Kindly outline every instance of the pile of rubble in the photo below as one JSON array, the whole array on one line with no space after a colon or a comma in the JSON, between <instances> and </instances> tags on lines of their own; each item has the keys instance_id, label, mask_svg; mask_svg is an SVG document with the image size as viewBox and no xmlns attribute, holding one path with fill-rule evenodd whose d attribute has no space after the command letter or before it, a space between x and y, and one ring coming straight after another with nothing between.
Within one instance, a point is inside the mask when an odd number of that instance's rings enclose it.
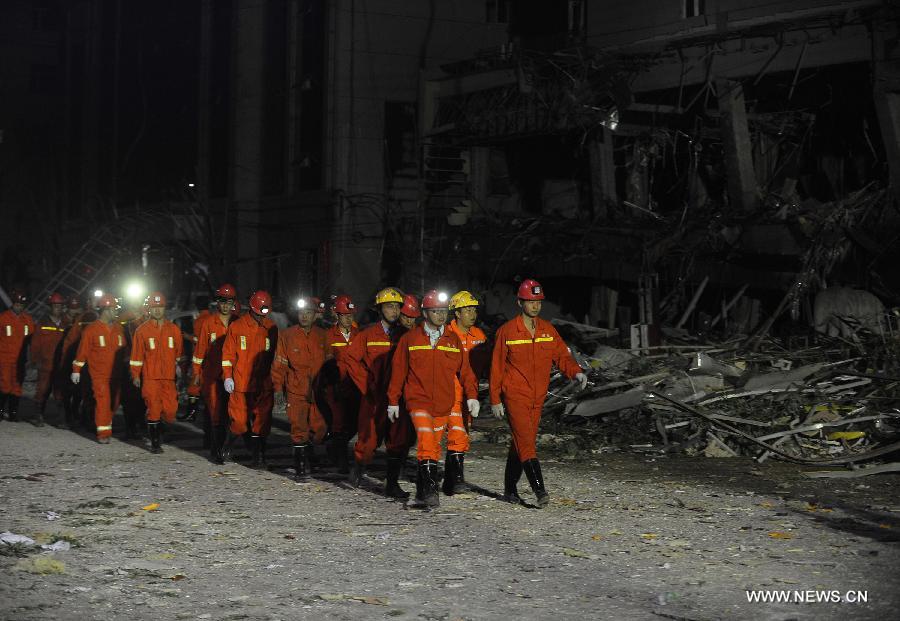
<instances>
[{"instance_id":1,"label":"pile of rubble","mask_svg":"<svg viewBox=\"0 0 900 621\"><path fill-rule=\"evenodd\" d=\"M610 442L630 444L633 449L715 457L750 456L761 462L771 457L803 464L854 464L900 450L900 375L897 371L900 342L892 338L860 334L854 341L819 336L817 345L791 349L781 341L768 337L749 346L751 339L740 335L724 343L682 344L672 331L666 344L636 353L608 346L609 330L563 321L554 321L583 368L590 368L591 387L579 393L561 374L553 377L545 406L545 415L557 431L582 426L584 433L596 435L601 428Z\"/></svg>"}]
</instances>

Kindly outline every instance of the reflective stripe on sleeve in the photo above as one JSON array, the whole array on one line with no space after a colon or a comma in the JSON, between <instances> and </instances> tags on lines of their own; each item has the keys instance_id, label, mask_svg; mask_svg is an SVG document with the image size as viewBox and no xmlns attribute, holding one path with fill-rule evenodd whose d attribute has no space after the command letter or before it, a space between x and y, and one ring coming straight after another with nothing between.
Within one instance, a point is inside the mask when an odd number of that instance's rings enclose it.
<instances>
[{"instance_id":1,"label":"reflective stripe on sleeve","mask_svg":"<svg viewBox=\"0 0 900 621\"><path fill-rule=\"evenodd\" d=\"M96 427L97 431L110 431L112 430L112 426L111 425L109 426L98 426Z\"/></svg>"},{"instance_id":2,"label":"reflective stripe on sleeve","mask_svg":"<svg viewBox=\"0 0 900 621\"><path fill-rule=\"evenodd\" d=\"M222 364L222 367L231 367L233 366L231 361L225 360L223 360L221 364Z\"/></svg>"},{"instance_id":3,"label":"reflective stripe on sleeve","mask_svg":"<svg viewBox=\"0 0 900 621\"><path fill-rule=\"evenodd\" d=\"M74 360L73 363L73 365L79 367L83 367L85 364L85 362L83 361Z\"/></svg>"},{"instance_id":4,"label":"reflective stripe on sleeve","mask_svg":"<svg viewBox=\"0 0 900 621\"><path fill-rule=\"evenodd\" d=\"M136 367L140 367L143 366L144 363L141 361L131 360L129 364L132 366Z\"/></svg>"},{"instance_id":5,"label":"reflective stripe on sleeve","mask_svg":"<svg viewBox=\"0 0 900 621\"><path fill-rule=\"evenodd\" d=\"M192 362L196 364L201 365L203 364L204 359L196 357L192 357Z\"/></svg>"}]
</instances>

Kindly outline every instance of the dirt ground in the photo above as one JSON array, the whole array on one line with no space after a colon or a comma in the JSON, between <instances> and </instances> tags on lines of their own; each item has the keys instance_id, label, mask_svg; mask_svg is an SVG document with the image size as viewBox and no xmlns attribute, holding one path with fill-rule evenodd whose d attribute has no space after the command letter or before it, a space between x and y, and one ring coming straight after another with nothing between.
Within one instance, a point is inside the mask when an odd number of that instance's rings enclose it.
<instances>
[{"instance_id":1,"label":"dirt ground","mask_svg":"<svg viewBox=\"0 0 900 621\"><path fill-rule=\"evenodd\" d=\"M25 423L0 422L0 529L35 539L38 544L66 540L72 548L60 552L0 544L0 618L5 620L72 619L549 619L896 619L899 601L900 476L893 474L846 480L805 479L797 466L740 459L653 457L602 448L571 458L543 450L544 473L553 502L544 510L499 502L505 447L482 440L474 442L467 464L467 479L478 487L474 493L442 498L440 509L424 512L379 495L384 461L378 460L364 489L349 489L330 468L305 485L290 480L289 441L282 424L272 435L269 471L255 471L236 463L218 467L206 459L197 427L179 423L168 433L165 454L152 456L142 444L120 441L121 417L116 416L116 437L110 445L99 445L88 435ZM866 592L867 603L749 603L746 590ZM477 421L483 430L496 422ZM31 416L25 400L23 418Z\"/></svg>"}]
</instances>

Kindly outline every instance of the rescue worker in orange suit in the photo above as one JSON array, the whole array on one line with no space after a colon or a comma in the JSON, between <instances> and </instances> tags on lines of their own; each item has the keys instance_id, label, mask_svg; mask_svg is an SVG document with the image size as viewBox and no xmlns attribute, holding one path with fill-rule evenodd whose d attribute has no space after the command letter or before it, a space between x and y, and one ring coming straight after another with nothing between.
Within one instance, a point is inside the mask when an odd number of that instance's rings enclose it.
<instances>
[{"instance_id":1,"label":"rescue worker in orange suit","mask_svg":"<svg viewBox=\"0 0 900 621\"><path fill-rule=\"evenodd\" d=\"M548 322L539 317L545 290L534 279L524 279L518 290L518 304L522 311L520 315L504 324L496 333L490 373L490 400L493 415L499 419L507 415L512 434L504 478L504 499L510 502L522 503L517 491L517 484L523 468L540 507L546 506L549 501L536 451L536 442L542 407L547 395L551 366L555 365L565 375L580 382L582 389L587 385L587 377L575 361L555 328Z\"/></svg>"},{"instance_id":2,"label":"rescue worker in orange suit","mask_svg":"<svg viewBox=\"0 0 900 621\"><path fill-rule=\"evenodd\" d=\"M222 449L225 438L225 427L228 397L222 384L222 349L225 334L229 325L238 316L234 313L236 290L232 285L227 283L220 286L216 293L216 312L205 315L194 324L196 342L192 358L193 367L192 386L198 387L203 398L208 424L204 424L204 434L209 433L209 445L212 462L219 464L223 463Z\"/></svg>"},{"instance_id":3,"label":"rescue worker in orange suit","mask_svg":"<svg viewBox=\"0 0 900 621\"><path fill-rule=\"evenodd\" d=\"M86 310L82 308L82 301L76 296L72 296L67 303L67 314L71 323L64 334L60 355L59 383L62 388L66 426L74 429L77 424L82 403L83 391L89 388L90 382L85 380L90 377L88 373L82 374L80 385L74 385L70 379L72 363L75 360L83 328L96 319L96 313L92 310Z\"/></svg>"},{"instance_id":4,"label":"rescue worker in orange suit","mask_svg":"<svg viewBox=\"0 0 900 621\"><path fill-rule=\"evenodd\" d=\"M331 413L331 436L329 444L329 453L339 472L345 474L349 472L347 449L347 443L356 432L360 401L360 393L346 371L346 364L344 360L348 347L356 337L359 331L354 322L355 305L348 295L340 295L335 298L332 310L337 320L335 324L329 328L326 334L327 351L332 357L326 360L321 373L325 401Z\"/></svg>"},{"instance_id":5,"label":"rescue worker in orange suit","mask_svg":"<svg viewBox=\"0 0 900 621\"><path fill-rule=\"evenodd\" d=\"M448 495L467 491L464 475L464 457L470 446L468 433L473 417L463 399L463 391L458 379L455 383L455 400L448 423L447 440L447 453L443 486L443 492ZM485 333L476 326L478 301L470 292L464 290L458 292L451 297L448 309L455 315L448 328L458 336L461 342L463 353L477 380L481 377L486 365L480 364L484 357L479 355L487 339Z\"/></svg>"},{"instance_id":6,"label":"rescue worker in orange suit","mask_svg":"<svg viewBox=\"0 0 900 621\"><path fill-rule=\"evenodd\" d=\"M122 370L120 353L126 346L124 330L116 320L117 304L115 297L109 294L103 294L97 303L99 318L83 328L76 357L73 361L71 379L72 383L79 384L82 371L86 366L90 373L95 404L94 417L98 442L102 444L109 444L112 433L112 424L113 414L119 404L121 374Z\"/></svg>"},{"instance_id":7,"label":"rescue worker in orange suit","mask_svg":"<svg viewBox=\"0 0 900 621\"><path fill-rule=\"evenodd\" d=\"M199 330L202 325L212 314L206 302L208 298L197 298L196 305L198 313L192 324L192 334L184 336L190 340L192 346L191 355L197 346ZM187 406L187 411L181 420L191 421L197 417L199 402L201 398L201 382L194 382L192 377L192 381L188 383L187 392L188 401ZM203 420L204 440L203 448L210 448L211 436L210 419L208 415Z\"/></svg>"},{"instance_id":8,"label":"rescue worker in orange suit","mask_svg":"<svg viewBox=\"0 0 900 621\"><path fill-rule=\"evenodd\" d=\"M446 326L449 298L448 294L432 290L425 295L421 305L425 319L423 323L405 333L398 343L393 356L390 380L387 395L388 399L387 416L393 422L400 416L400 398L402 394L414 425L418 440L417 454L418 466L416 482L416 505L432 507L439 505L437 479L442 437L451 419L451 411L455 401L457 381L463 388L469 410L474 416L478 416L477 382L465 357L459 336ZM451 469L449 458L445 469L448 473Z\"/></svg>"},{"instance_id":9,"label":"rescue worker in orange suit","mask_svg":"<svg viewBox=\"0 0 900 621\"><path fill-rule=\"evenodd\" d=\"M402 327L409 330L415 327L417 320L421 315L420 307L417 298L410 294L404 294L403 303L400 312L399 322Z\"/></svg>"},{"instance_id":10,"label":"rescue worker in orange suit","mask_svg":"<svg viewBox=\"0 0 900 621\"><path fill-rule=\"evenodd\" d=\"M404 500L410 495L399 486L399 477L412 440L411 424L406 411L394 421L388 420L386 394L390 371L390 361L397 342L406 330L397 324L404 296L396 288L390 287L378 292L374 301L381 315L378 322L360 331L347 348L342 363L361 395L358 423L358 435L354 450L354 463L349 476L350 485L358 486L364 476L366 467L372 461L375 451L381 442L385 441L387 456L387 474L385 482L385 496Z\"/></svg>"},{"instance_id":11,"label":"rescue worker in orange suit","mask_svg":"<svg viewBox=\"0 0 900 621\"><path fill-rule=\"evenodd\" d=\"M314 325L324 330L328 329L330 323L326 321L325 316L328 309L326 303L317 297L311 297L310 300L315 310Z\"/></svg>"},{"instance_id":12,"label":"rescue worker in orange suit","mask_svg":"<svg viewBox=\"0 0 900 621\"><path fill-rule=\"evenodd\" d=\"M147 409L140 388L133 384L130 370L122 373L121 402L126 429L125 434L126 440L142 437L145 426L145 414ZM122 353L129 361L133 350L135 332L149 317L149 296L139 305L135 304L136 300L132 301L128 308L118 314L118 320L123 329L126 339L126 346Z\"/></svg>"},{"instance_id":13,"label":"rescue worker in orange suit","mask_svg":"<svg viewBox=\"0 0 900 621\"><path fill-rule=\"evenodd\" d=\"M327 355L326 332L314 324L318 309L310 298L301 298L297 301L298 325L280 331L271 373L276 399L286 399L286 412L290 423L295 473L298 480L309 479L311 442L319 444L324 440L327 428L315 400L315 386L317 377Z\"/></svg>"},{"instance_id":14,"label":"rescue worker in orange suit","mask_svg":"<svg viewBox=\"0 0 900 621\"><path fill-rule=\"evenodd\" d=\"M258 290L249 299L249 313L230 323L226 332L222 353L223 386L229 394L228 412L230 420L230 427L223 451L229 455L234 440L250 431L249 440L253 467L266 468L266 441L270 431L273 406L273 388L271 376L271 368L274 352L277 345L277 327L267 316L272 307L272 298L266 291Z\"/></svg>"},{"instance_id":15,"label":"rescue worker in orange suit","mask_svg":"<svg viewBox=\"0 0 900 621\"><path fill-rule=\"evenodd\" d=\"M37 404L37 414L35 420L36 426L43 426L45 408L52 389L54 398L59 403L62 399L62 393L59 388L59 383L54 381L58 374L59 354L65 332L69 325L69 317L64 311L66 299L60 294L55 292L47 298L50 309L48 314L38 322L31 344L31 359L37 369L37 382L35 392L35 400Z\"/></svg>"},{"instance_id":16,"label":"rescue worker in orange suit","mask_svg":"<svg viewBox=\"0 0 900 621\"><path fill-rule=\"evenodd\" d=\"M22 384L25 372L26 347L35 330L35 324L31 316L24 310L27 299L24 293L17 291L12 291L11 296L12 305L9 309L0 314L0 420L5 412L10 421L17 421L19 401L22 394Z\"/></svg>"},{"instance_id":17,"label":"rescue worker in orange suit","mask_svg":"<svg viewBox=\"0 0 900 621\"><path fill-rule=\"evenodd\" d=\"M177 375L181 373L179 364L183 356L183 335L178 326L165 318L166 298L161 292L153 292L149 298L149 307L150 319L139 326L134 335L130 360L131 377L133 385L140 389L146 407L149 433L152 453L162 453L160 422L173 423L178 407L178 397L175 383Z\"/></svg>"}]
</instances>

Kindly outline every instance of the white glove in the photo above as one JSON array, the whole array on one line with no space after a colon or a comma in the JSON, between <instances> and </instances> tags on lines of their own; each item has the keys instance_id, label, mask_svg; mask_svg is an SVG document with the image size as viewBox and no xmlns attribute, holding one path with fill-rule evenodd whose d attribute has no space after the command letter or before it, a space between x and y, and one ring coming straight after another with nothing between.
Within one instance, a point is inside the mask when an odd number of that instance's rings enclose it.
<instances>
[{"instance_id":1,"label":"white glove","mask_svg":"<svg viewBox=\"0 0 900 621\"><path fill-rule=\"evenodd\" d=\"M387 415L390 422L395 422L399 417L399 405L388 405L387 410Z\"/></svg>"},{"instance_id":2,"label":"white glove","mask_svg":"<svg viewBox=\"0 0 900 621\"><path fill-rule=\"evenodd\" d=\"M80 373L72 373L70 377L72 383L77 385L80 381Z\"/></svg>"},{"instance_id":3,"label":"white glove","mask_svg":"<svg viewBox=\"0 0 900 621\"><path fill-rule=\"evenodd\" d=\"M580 390L584 390L587 386L588 380L587 376L583 372L579 372L575 377L576 381L580 382Z\"/></svg>"},{"instance_id":4,"label":"white glove","mask_svg":"<svg viewBox=\"0 0 900 621\"><path fill-rule=\"evenodd\" d=\"M235 384L233 378L228 378L224 380L223 384L226 392L230 394L235 390Z\"/></svg>"},{"instance_id":5,"label":"white glove","mask_svg":"<svg viewBox=\"0 0 900 621\"><path fill-rule=\"evenodd\" d=\"M473 418L477 418L479 414L480 408L480 402L476 399L468 399L466 403L468 408L469 412Z\"/></svg>"},{"instance_id":6,"label":"white glove","mask_svg":"<svg viewBox=\"0 0 900 621\"><path fill-rule=\"evenodd\" d=\"M491 405L491 409L492 413L496 418L501 419L505 418L505 410L503 404L499 403L500 404L495 404Z\"/></svg>"}]
</instances>

